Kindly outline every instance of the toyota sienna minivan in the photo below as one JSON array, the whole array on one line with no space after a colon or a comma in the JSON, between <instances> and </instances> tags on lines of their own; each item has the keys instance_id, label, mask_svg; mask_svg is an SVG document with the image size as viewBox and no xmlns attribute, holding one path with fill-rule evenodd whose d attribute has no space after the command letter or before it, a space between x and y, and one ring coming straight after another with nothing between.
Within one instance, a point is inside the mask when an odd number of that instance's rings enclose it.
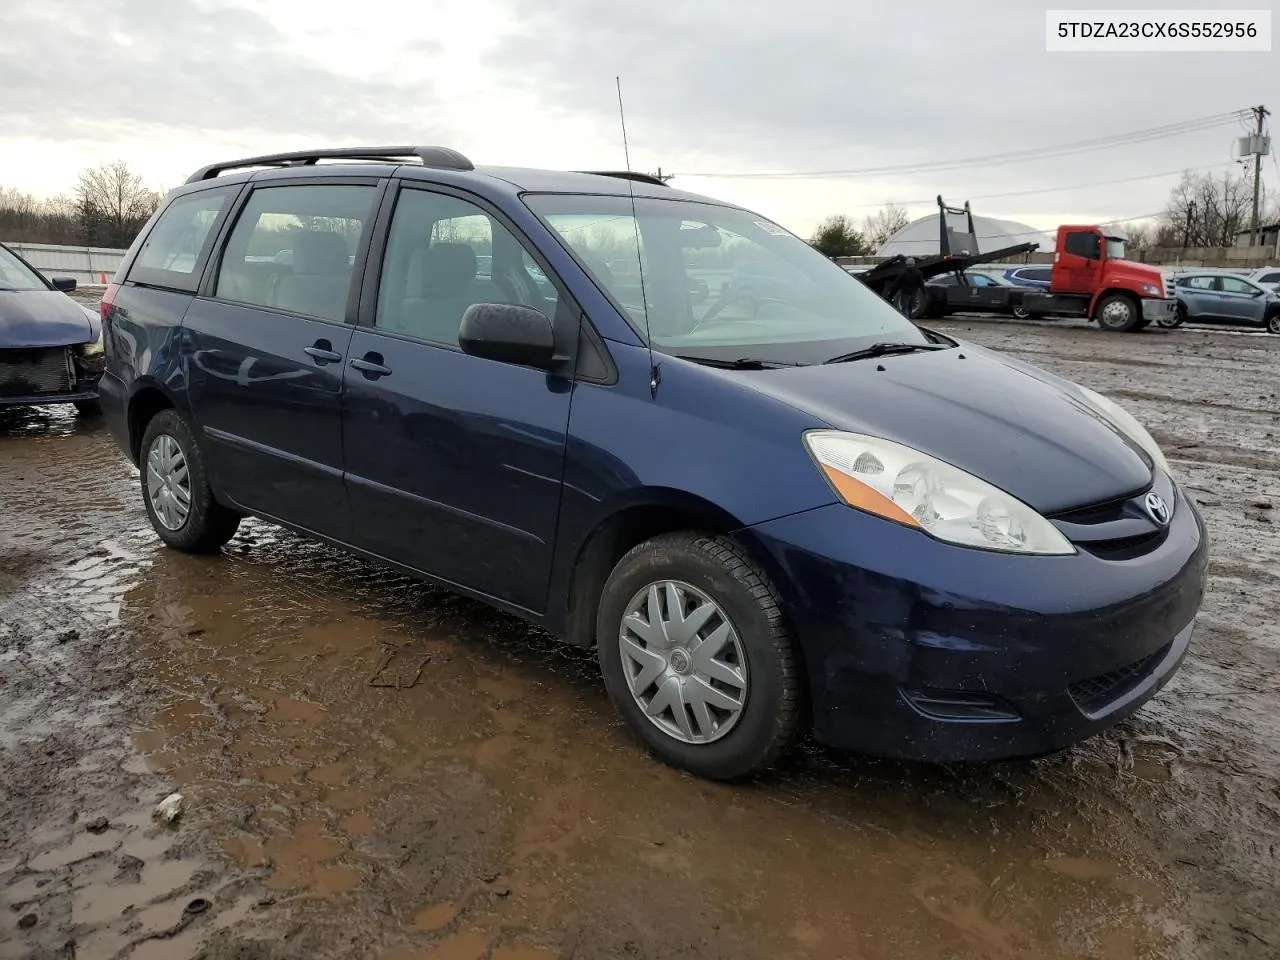
<instances>
[{"instance_id":1,"label":"toyota sienna minivan","mask_svg":"<svg viewBox=\"0 0 1280 960\"><path fill-rule=\"evenodd\" d=\"M1109 399L1021 362L913 325L836 264L766 217L640 176L479 167L445 147L344 148L259 157L205 167L169 196L139 236L101 302L107 367L99 390L114 436L139 468L144 504L159 539L179 551L216 552L251 514L512 612L597 655L606 690L629 727L661 760L709 778L736 779L765 769L806 731L828 745L879 756L950 761L1042 756L1112 726L1154 695L1184 660L1205 584L1207 545L1204 523L1145 428ZM743 272L774 277L768 297L742 295Z\"/></svg>"}]
</instances>

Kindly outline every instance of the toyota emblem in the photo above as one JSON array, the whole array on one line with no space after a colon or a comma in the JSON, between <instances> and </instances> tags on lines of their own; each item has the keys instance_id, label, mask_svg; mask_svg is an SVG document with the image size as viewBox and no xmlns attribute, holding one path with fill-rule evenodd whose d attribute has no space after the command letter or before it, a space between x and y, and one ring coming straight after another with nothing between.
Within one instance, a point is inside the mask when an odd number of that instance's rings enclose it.
<instances>
[{"instance_id":1,"label":"toyota emblem","mask_svg":"<svg viewBox=\"0 0 1280 960\"><path fill-rule=\"evenodd\" d=\"M1145 509L1149 516L1157 525L1162 527L1168 524L1170 517L1170 510L1165 500L1158 493L1152 492L1145 497Z\"/></svg>"}]
</instances>

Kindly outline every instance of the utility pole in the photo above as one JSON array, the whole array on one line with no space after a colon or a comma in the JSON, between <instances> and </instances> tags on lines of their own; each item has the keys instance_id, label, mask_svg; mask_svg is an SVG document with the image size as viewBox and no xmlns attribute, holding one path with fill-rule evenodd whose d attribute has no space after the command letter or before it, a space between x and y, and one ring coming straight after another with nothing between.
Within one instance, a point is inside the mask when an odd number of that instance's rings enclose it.
<instances>
[{"instance_id":1,"label":"utility pole","mask_svg":"<svg viewBox=\"0 0 1280 960\"><path fill-rule=\"evenodd\" d=\"M1264 106L1260 105L1252 108L1255 118L1255 134L1257 142L1251 145L1254 159L1252 209L1250 247L1258 245L1260 189L1261 183L1261 165L1263 153L1263 144L1262 139L1264 118L1270 113Z\"/></svg>"}]
</instances>

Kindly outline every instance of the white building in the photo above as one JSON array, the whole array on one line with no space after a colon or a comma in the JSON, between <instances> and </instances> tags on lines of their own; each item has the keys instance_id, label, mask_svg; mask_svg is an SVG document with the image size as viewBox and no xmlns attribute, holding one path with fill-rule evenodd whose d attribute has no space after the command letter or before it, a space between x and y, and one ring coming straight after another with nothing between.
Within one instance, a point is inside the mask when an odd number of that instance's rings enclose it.
<instances>
[{"instance_id":1,"label":"white building","mask_svg":"<svg viewBox=\"0 0 1280 960\"><path fill-rule=\"evenodd\" d=\"M967 225L963 216L948 217L948 224L952 230L951 253L957 255L989 252L1024 243L1039 243L1038 252L1054 252L1055 236L1018 222L973 215L978 250L964 250ZM933 214L913 221L891 236L875 253L879 256L891 256L898 255L924 257L939 254L939 214Z\"/></svg>"}]
</instances>

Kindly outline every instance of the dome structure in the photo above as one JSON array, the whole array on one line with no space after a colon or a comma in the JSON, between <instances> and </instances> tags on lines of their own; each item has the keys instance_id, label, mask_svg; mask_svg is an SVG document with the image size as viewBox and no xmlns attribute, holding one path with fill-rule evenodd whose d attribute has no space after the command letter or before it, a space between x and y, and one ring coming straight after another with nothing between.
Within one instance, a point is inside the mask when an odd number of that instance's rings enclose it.
<instances>
[{"instance_id":1,"label":"dome structure","mask_svg":"<svg viewBox=\"0 0 1280 960\"><path fill-rule=\"evenodd\" d=\"M1021 222L973 215L973 222L979 250L964 250L967 224L962 224L961 218L950 218L949 223L953 230L951 254L958 255L990 252L1007 247L1027 243L1039 243L1038 252L1054 252L1055 237ZM876 256L887 257L897 255L920 257L939 255L940 226L939 222L940 214L933 214L911 222L888 238L876 251Z\"/></svg>"}]
</instances>

